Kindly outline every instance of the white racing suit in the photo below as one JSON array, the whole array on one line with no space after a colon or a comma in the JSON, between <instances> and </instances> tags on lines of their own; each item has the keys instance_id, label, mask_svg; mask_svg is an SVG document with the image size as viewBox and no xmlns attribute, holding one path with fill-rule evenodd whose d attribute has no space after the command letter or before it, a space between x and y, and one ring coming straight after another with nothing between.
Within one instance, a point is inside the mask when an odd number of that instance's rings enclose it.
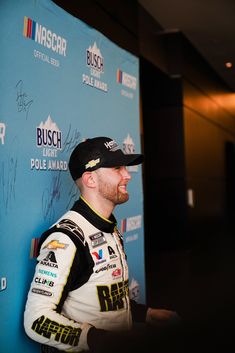
<instances>
[{"instance_id":1,"label":"white racing suit","mask_svg":"<svg viewBox=\"0 0 235 353\"><path fill-rule=\"evenodd\" d=\"M51 228L42 235L39 246L39 252L35 272L28 295L24 316L25 331L30 338L42 344L52 346L62 351L77 352L88 350L87 337L88 330L93 326L107 330L129 330L132 326L132 318L128 287L128 268L122 242L122 238L116 226L116 220L112 214L109 220L101 217L91 209L84 199L80 198L70 210ZM146 310L144 305L137 316L140 321L144 321Z\"/></svg>"}]
</instances>

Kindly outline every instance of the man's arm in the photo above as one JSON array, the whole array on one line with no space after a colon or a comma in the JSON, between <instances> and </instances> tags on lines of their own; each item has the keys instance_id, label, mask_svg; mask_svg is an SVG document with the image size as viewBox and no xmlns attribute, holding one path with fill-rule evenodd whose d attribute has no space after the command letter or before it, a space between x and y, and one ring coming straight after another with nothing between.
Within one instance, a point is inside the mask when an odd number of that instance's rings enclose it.
<instances>
[{"instance_id":1,"label":"man's arm","mask_svg":"<svg viewBox=\"0 0 235 353\"><path fill-rule=\"evenodd\" d=\"M163 325L168 324L177 323L181 320L180 319L179 315L174 311L165 309L160 309L148 307L147 305L138 303L136 301L132 300L131 299L131 303L132 317L134 322L145 322L149 324L158 325Z\"/></svg>"},{"instance_id":2,"label":"man's arm","mask_svg":"<svg viewBox=\"0 0 235 353\"><path fill-rule=\"evenodd\" d=\"M84 350L88 350L87 338L87 334L91 326L87 323L78 322L61 314L61 309L73 281L72 274L73 265L78 259L78 250L73 241L67 235L60 232L50 234L42 244L32 283L29 291L24 314L24 325L27 335L32 339L40 343L55 347L61 350L69 350L72 352L78 352Z\"/></svg>"}]
</instances>

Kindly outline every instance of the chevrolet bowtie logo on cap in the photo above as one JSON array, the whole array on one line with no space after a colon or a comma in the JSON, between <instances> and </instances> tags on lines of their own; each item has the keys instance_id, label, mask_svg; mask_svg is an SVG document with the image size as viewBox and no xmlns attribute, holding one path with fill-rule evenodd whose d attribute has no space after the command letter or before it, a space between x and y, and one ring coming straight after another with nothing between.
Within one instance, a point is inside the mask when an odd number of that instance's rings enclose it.
<instances>
[{"instance_id":1,"label":"chevrolet bowtie logo on cap","mask_svg":"<svg viewBox=\"0 0 235 353\"><path fill-rule=\"evenodd\" d=\"M95 161L94 159L90 161L85 165L85 169L91 168L95 166L99 163L100 163L100 158L97 158Z\"/></svg>"}]
</instances>

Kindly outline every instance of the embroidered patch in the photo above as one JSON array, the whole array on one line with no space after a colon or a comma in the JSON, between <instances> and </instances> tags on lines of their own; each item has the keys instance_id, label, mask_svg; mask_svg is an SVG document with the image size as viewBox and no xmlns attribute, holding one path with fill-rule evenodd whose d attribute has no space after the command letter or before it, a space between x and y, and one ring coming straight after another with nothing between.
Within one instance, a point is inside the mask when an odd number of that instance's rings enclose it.
<instances>
[{"instance_id":1,"label":"embroidered patch","mask_svg":"<svg viewBox=\"0 0 235 353\"><path fill-rule=\"evenodd\" d=\"M89 239L90 237L92 247L96 247L101 245L102 244L107 243L107 242L103 233L101 232L99 232L89 236Z\"/></svg>"},{"instance_id":2,"label":"embroidered patch","mask_svg":"<svg viewBox=\"0 0 235 353\"><path fill-rule=\"evenodd\" d=\"M68 244L64 243L59 243L61 242L57 240L53 240L51 241L44 246L43 249L48 248L46 249L51 249L55 250L60 249L66 249L68 246Z\"/></svg>"}]
</instances>

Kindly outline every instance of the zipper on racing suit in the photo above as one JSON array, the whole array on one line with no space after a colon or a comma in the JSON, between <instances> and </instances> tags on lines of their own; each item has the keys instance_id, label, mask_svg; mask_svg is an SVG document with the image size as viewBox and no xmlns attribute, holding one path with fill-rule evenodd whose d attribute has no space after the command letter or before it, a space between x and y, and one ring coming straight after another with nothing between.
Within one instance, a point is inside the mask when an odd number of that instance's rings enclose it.
<instances>
[{"instance_id":1,"label":"zipper on racing suit","mask_svg":"<svg viewBox=\"0 0 235 353\"><path fill-rule=\"evenodd\" d=\"M122 272L122 280L124 286L125 281L126 269L128 272L127 263L126 265L126 256L122 242L123 242L122 235L119 231L117 227L115 225L114 231L112 234L112 236L115 242L118 253L120 257L121 266ZM130 302L127 295L125 295L125 300L128 313L128 327L131 328L132 324L130 312ZM129 276L127 276L127 277L129 281ZM125 262L125 263L123 263L123 259ZM128 291L129 293L129 289L128 287Z\"/></svg>"}]
</instances>

